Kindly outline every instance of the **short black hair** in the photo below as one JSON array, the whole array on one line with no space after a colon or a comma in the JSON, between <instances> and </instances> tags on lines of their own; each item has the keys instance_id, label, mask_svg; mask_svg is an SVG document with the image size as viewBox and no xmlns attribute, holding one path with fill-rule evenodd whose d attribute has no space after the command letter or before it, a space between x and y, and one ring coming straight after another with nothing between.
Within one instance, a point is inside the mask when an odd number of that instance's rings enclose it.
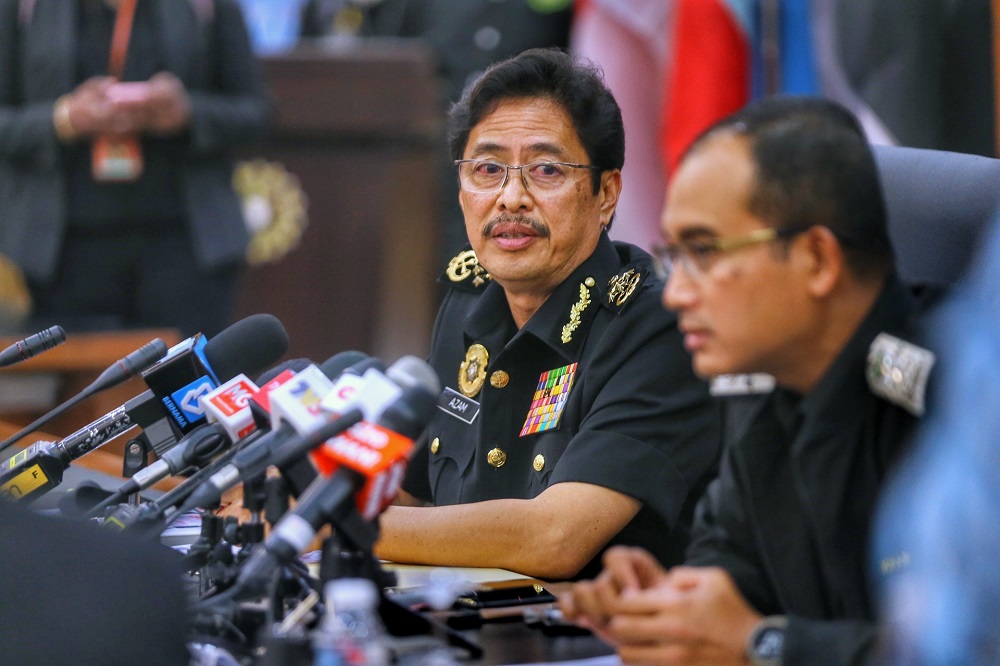
<instances>
[{"instance_id":1,"label":"short black hair","mask_svg":"<svg viewBox=\"0 0 1000 666\"><path fill-rule=\"evenodd\" d=\"M873 152L857 119L840 104L821 97L778 95L756 100L706 130L689 147L685 156L695 151L712 136L721 132L733 133L748 140L756 172L754 189L747 204L749 211L782 230L819 225L826 226L838 237L851 271L863 278L886 275L894 266L894 253L889 234L883 192Z\"/></svg>"},{"instance_id":2,"label":"short black hair","mask_svg":"<svg viewBox=\"0 0 1000 666\"><path fill-rule=\"evenodd\" d=\"M548 98L566 110L591 163L602 169L593 171L592 180L595 194L599 191L602 171L622 169L625 156L625 135L620 107L604 82L601 72L591 64L576 59L558 48L541 48L528 50L493 65L467 87L460 99L451 107L448 117L448 140L452 159L462 159L471 130L505 100L521 98Z\"/></svg>"}]
</instances>

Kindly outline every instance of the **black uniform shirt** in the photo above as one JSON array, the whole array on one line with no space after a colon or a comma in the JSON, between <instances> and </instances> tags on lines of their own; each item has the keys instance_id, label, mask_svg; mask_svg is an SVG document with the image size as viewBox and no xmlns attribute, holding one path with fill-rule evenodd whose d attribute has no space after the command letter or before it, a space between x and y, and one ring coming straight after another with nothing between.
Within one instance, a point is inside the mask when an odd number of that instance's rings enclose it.
<instances>
[{"instance_id":1,"label":"black uniform shirt","mask_svg":"<svg viewBox=\"0 0 1000 666\"><path fill-rule=\"evenodd\" d=\"M404 488L417 497L442 505L506 498L533 498L555 482L581 482L607 487L638 499L644 506L612 542L646 546L667 564L679 561L687 541L691 514L698 495L715 470L719 447L718 414L704 383L693 374L690 355L684 350L675 315L664 310L659 301L662 283L651 275L650 256L632 245L613 243L603 234L595 252L562 283L520 331L516 328L501 286L473 272L453 284L437 316L430 360L445 387L439 411L427 430L427 445L420 448L410 464ZM461 394L460 368L473 344L483 346L488 356L481 387L470 397ZM591 575L598 570L596 558L580 575ZM553 385L545 391L543 373L549 373ZM634 292L620 298L634 280ZM555 422L551 429L532 421Z\"/></svg>"},{"instance_id":2,"label":"black uniform shirt","mask_svg":"<svg viewBox=\"0 0 1000 666\"><path fill-rule=\"evenodd\" d=\"M718 479L711 484L698 508L687 564L723 567L733 576L741 592L760 613L789 615L783 664L854 664L870 659L874 641L874 617L868 582L868 538L877 496L891 464L897 460L912 432L917 419L900 407L872 393L865 378L869 348L880 331L900 335L908 329L913 308L913 299L897 278L890 279L871 310L812 392L804 396L779 388L764 401L745 435L725 451Z\"/></svg>"}]
</instances>

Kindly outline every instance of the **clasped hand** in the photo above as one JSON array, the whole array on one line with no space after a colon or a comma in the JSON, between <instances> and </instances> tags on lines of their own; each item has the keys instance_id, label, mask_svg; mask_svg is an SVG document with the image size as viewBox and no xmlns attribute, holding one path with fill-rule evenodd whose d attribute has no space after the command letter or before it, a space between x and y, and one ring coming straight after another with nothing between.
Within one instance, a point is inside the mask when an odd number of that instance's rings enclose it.
<instances>
[{"instance_id":1,"label":"clasped hand","mask_svg":"<svg viewBox=\"0 0 1000 666\"><path fill-rule=\"evenodd\" d=\"M747 637L761 616L749 606L737 589L730 575L720 568L678 566L666 571L648 552L637 548L615 547L607 551L604 557L604 569L596 579L575 584L558 601L565 618L590 629L617 648L620 657L625 664L706 665L748 664L745 649Z\"/></svg>"},{"instance_id":2,"label":"clasped hand","mask_svg":"<svg viewBox=\"0 0 1000 666\"><path fill-rule=\"evenodd\" d=\"M70 122L76 134L81 136L106 135L119 136L146 133L164 135L178 132L187 126L190 114L190 99L181 81L175 75L161 71L145 82L120 82L110 77L95 77L82 82L68 98Z\"/></svg>"}]
</instances>

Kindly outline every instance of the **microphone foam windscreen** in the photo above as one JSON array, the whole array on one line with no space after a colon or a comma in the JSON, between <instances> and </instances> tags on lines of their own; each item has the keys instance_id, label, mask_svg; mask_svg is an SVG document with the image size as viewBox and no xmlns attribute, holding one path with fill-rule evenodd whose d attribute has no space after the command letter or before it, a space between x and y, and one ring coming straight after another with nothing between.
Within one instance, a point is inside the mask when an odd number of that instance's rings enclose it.
<instances>
[{"instance_id":1,"label":"microphone foam windscreen","mask_svg":"<svg viewBox=\"0 0 1000 666\"><path fill-rule=\"evenodd\" d=\"M355 365L366 361L370 358L367 354L354 350L346 350L338 353L323 362L320 366L320 370L330 379L335 379L340 376L343 372Z\"/></svg>"},{"instance_id":2,"label":"microphone foam windscreen","mask_svg":"<svg viewBox=\"0 0 1000 666\"><path fill-rule=\"evenodd\" d=\"M258 387L262 387L269 382L285 371L290 370L295 373L299 373L313 363L307 358L299 358L297 359L291 359L283 362L261 374L255 381Z\"/></svg>"},{"instance_id":3,"label":"microphone foam windscreen","mask_svg":"<svg viewBox=\"0 0 1000 666\"><path fill-rule=\"evenodd\" d=\"M223 382L241 373L251 376L258 374L276 362L287 352L289 341L285 328L277 318L269 314L256 314L247 317L229 326L207 342L204 349L204 353L217 377Z\"/></svg>"},{"instance_id":4,"label":"microphone foam windscreen","mask_svg":"<svg viewBox=\"0 0 1000 666\"><path fill-rule=\"evenodd\" d=\"M436 396L440 394L441 390L440 381L435 370L426 361L414 356L403 356L391 365L385 373L388 377L404 388L419 388Z\"/></svg>"}]
</instances>

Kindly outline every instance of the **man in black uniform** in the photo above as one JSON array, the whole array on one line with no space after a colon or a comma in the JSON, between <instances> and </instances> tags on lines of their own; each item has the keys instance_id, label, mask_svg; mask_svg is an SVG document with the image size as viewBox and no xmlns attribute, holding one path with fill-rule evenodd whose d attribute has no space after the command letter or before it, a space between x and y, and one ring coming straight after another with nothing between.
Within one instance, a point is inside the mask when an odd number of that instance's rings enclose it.
<instances>
[{"instance_id":1,"label":"man in black uniform","mask_svg":"<svg viewBox=\"0 0 1000 666\"><path fill-rule=\"evenodd\" d=\"M718 453L717 413L704 384L694 376L673 316L657 305L661 282L651 275L652 259L638 248L610 241L607 234L621 188L624 134L619 108L597 73L555 49L529 51L490 68L451 111L451 148L461 183L460 200L472 248L451 261L444 279L450 287L436 322L431 358L445 388L426 440L409 467L401 503L436 505L391 507L382 517L377 554L390 560L440 565L500 567L552 580L596 571L597 557L610 541L654 547L666 562L677 562L687 541L689 521L698 494L714 471Z\"/></svg>"},{"instance_id":2,"label":"man in black uniform","mask_svg":"<svg viewBox=\"0 0 1000 666\"><path fill-rule=\"evenodd\" d=\"M907 329L913 308L909 293L896 276L879 181L872 154L853 116L832 102L806 98L771 98L755 103L709 130L689 150L670 185L663 221L665 267L673 269L663 296L666 305L679 311L681 329L699 375L760 372L774 376L777 386L753 416L744 434L725 450L719 476L700 503L685 566L666 571L639 549L618 549L606 555L604 571L596 581L579 584L561 600L564 611L616 642L624 662L675 664L857 664L871 659L877 632L867 577L868 534L878 491L923 408L923 392L933 355L896 337Z\"/></svg>"}]
</instances>

